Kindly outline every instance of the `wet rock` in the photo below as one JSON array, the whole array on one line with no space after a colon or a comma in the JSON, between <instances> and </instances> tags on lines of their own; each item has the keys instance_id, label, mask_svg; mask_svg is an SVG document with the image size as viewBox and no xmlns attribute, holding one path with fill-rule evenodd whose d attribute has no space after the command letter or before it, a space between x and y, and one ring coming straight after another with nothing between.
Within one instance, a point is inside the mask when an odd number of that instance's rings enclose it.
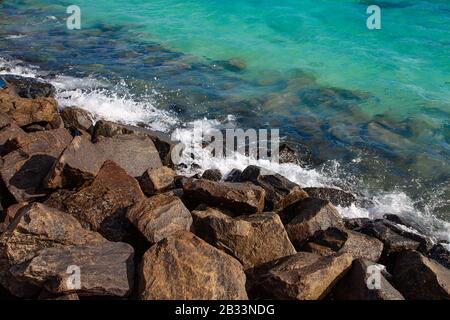
<instances>
[{"instance_id":1,"label":"wet rock","mask_svg":"<svg viewBox=\"0 0 450 320\"><path fill-rule=\"evenodd\" d=\"M305 243L317 232L326 230L331 227L342 228L343 224L342 219L334 206L329 201L313 198L309 198L294 204L287 208L282 213L282 217L293 217L286 225L286 229L292 242L296 248L300 248Z\"/></svg>"},{"instance_id":2,"label":"wet rock","mask_svg":"<svg viewBox=\"0 0 450 320\"><path fill-rule=\"evenodd\" d=\"M55 87L51 84L34 78L26 77L15 75L2 75L2 79L7 82L8 88L12 89L16 94L22 98L34 99L38 98L53 97L56 91Z\"/></svg>"},{"instance_id":3,"label":"wet rock","mask_svg":"<svg viewBox=\"0 0 450 320\"><path fill-rule=\"evenodd\" d=\"M52 98L43 98L29 99L18 96L8 89L0 91L0 111L7 114L20 126L25 126L34 123L52 123L58 117L56 100Z\"/></svg>"},{"instance_id":4,"label":"wet rock","mask_svg":"<svg viewBox=\"0 0 450 320\"><path fill-rule=\"evenodd\" d=\"M202 175L202 179L204 179L212 181L219 181L222 179L222 175L219 169L207 169Z\"/></svg>"},{"instance_id":5,"label":"wet rock","mask_svg":"<svg viewBox=\"0 0 450 320\"><path fill-rule=\"evenodd\" d=\"M301 161L299 161L300 157L298 153L292 148L288 145L284 143L285 144L280 145L279 152L279 162L282 163L290 163L297 164Z\"/></svg>"},{"instance_id":6,"label":"wet rock","mask_svg":"<svg viewBox=\"0 0 450 320\"><path fill-rule=\"evenodd\" d=\"M162 165L159 154L150 138L131 135L121 135L110 138L102 138L95 144L99 151L107 159L115 162L124 169L125 169L130 176L135 177L140 177L147 170L161 167Z\"/></svg>"},{"instance_id":7,"label":"wet rock","mask_svg":"<svg viewBox=\"0 0 450 320\"><path fill-rule=\"evenodd\" d=\"M360 228L367 223L371 221L370 220L369 218L344 218L344 224L347 229L352 230L359 228Z\"/></svg>"},{"instance_id":8,"label":"wet rock","mask_svg":"<svg viewBox=\"0 0 450 320\"><path fill-rule=\"evenodd\" d=\"M209 208L203 211L193 211L195 233L200 237L212 245L222 250L238 259L246 269L251 268L276 259L297 253L291 243L278 215L274 213L263 213L233 218L216 209Z\"/></svg>"},{"instance_id":9,"label":"wet rock","mask_svg":"<svg viewBox=\"0 0 450 320\"><path fill-rule=\"evenodd\" d=\"M60 113L66 128L74 128L85 131L91 134L93 133L94 124L93 123L93 118L91 114L87 111L80 108L74 107L67 107L62 109Z\"/></svg>"},{"instance_id":10,"label":"wet rock","mask_svg":"<svg viewBox=\"0 0 450 320\"><path fill-rule=\"evenodd\" d=\"M261 187L265 190L265 211L280 211L291 204L304 199L308 197L307 193L299 186L286 178L278 174L264 174L264 172L261 168L254 166L249 166L242 172L240 180L245 181L249 181Z\"/></svg>"},{"instance_id":11,"label":"wet rock","mask_svg":"<svg viewBox=\"0 0 450 320\"><path fill-rule=\"evenodd\" d=\"M163 240L152 247L146 252L139 270L139 286L140 298L144 300L241 300L247 299L247 294L245 288L246 278L241 264L235 259L210 245L193 234L186 232L181 232Z\"/></svg>"},{"instance_id":12,"label":"wet rock","mask_svg":"<svg viewBox=\"0 0 450 320\"><path fill-rule=\"evenodd\" d=\"M379 260L383 251L383 243L377 239L364 234L348 230L335 228L330 228L324 231L320 231L315 234L312 242L318 245L326 247L337 252L346 252L353 256L356 259L364 259L375 262Z\"/></svg>"},{"instance_id":13,"label":"wet rock","mask_svg":"<svg viewBox=\"0 0 450 320\"><path fill-rule=\"evenodd\" d=\"M376 238L383 242L384 246L383 260L386 264L393 254L405 250L414 250L419 249L420 243L402 236L395 232L384 224L383 220L374 220L376 221L371 221L365 224L363 227L354 230L368 235Z\"/></svg>"},{"instance_id":14,"label":"wet rock","mask_svg":"<svg viewBox=\"0 0 450 320\"><path fill-rule=\"evenodd\" d=\"M248 214L262 212L264 206L265 190L250 183L239 183L217 182L201 179L187 179L184 182L182 187L186 198L213 206L228 209L237 214Z\"/></svg>"},{"instance_id":15,"label":"wet rock","mask_svg":"<svg viewBox=\"0 0 450 320\"><path fill-rule=\"evenodd\" d=\"M432 247L428 254L428 257L436 261L447 268L450 269L450 252L444 245L440 244L437 244Z\"/></svg>"},{"instance_id":16,"label":"wet rock","mask_svg":"<svg viewBox=\"0 0 450 320\"><path fill-rule=\"evenodd\" d=\"M156 243L165 238L166 238L179 231L189 231L192 224L192 217L189 211L178 197L162 194L148 198L137 203L130 208L127 213L127 217L132 224L142 233L151 244Z\"/></svg>"},{"instance_id":17,"label":"wet rock","mask_svg":"<svg viewBox=\"0 0 450 320\"><path fill-rule=\"evenodd\" d=\"M98 174L90 186L85 187L67 199L65 203L66 211L76 218L87 229L100 232L107 239L113 241L123 241L128 240L130 233L130 224L126 218L126 211L130 207L144 198L144 196L137 181L126 173L126 171L113 162L107 160L101 168Z\"/></svg>"},{"instance_id":18,"label":"wet rock","mask_svg":"<svg viewBox=\"0 0 450 320\"><path fill-rule=\"evenodd\" d=\"M338 283L332 290L332 296L334 300L404 300L402 294L391 285L381 272L377 273L379 276L379 283L373 283L371 278L378 268L383 268L383 266L375 264L373 262L361 259L357 259L353 263L351 268L347 274Z\"/></svg>"},{"instance_id":19,"label":"wet rock","mask_svg":"<svg viewBox=\"0 0 450 320\"><path fill-rule=\"evenodd\" d=\"M7 148L14 150L3 157L3 165L0 171L1 178L10 192L18 202L22 202L45 196L47 192L42 188L42 182L54 164L56 160L71 141L72 138L66 129L57 129L42 132L30 133L24 136L18 136L8 141Z\"/></svg>"},{"instance_id":20,"label":"wet rock","mask_svg":"<svg viewBox=\"0 0 450 320\"><path fill-rule=\"evenodd\" d=\"M172 169L165 166L157 168L148 170L140 177L139 181L142 189L144 193L148 195L152 195L163 192L173 187L174 187L176 174Z\"/></svg>"},{"instance_id":21,"label":"wet rock","mask_svg":"<svg viewBox=\"0 0 450 320\"><path fill-rule=\"evenodd\" d=\"M99 171L104 161L104 155L97 150L96 146L89 141L79 136L74 138L68 146L62 153L51 169L44 182L45 187L50 189L65 188L71 189L80 187L93 180Z\"/></svg>"},{"instance_id":22,"label":"wet rock","mask_svg":"<svg viewBox=\"0 0 450 320\"><path fill-rule=\"evenodd\" d=\"M35 293L31 289L45 288L53 293L77 292L81 294L100 294L125 296L130 292L130 283L133 267L133 249L128 245L121 243L112 243L107 241L97 233L83 229L77 220L66 213L62 212L39 203L32 203L20 210L6 231L0 238L0 283L15 295L21 297L28 296ZM73 289L67 288L67 279L71 274L66 272L69 265L76 265L80 267L82 278L81 289Z\"/></svg>"},{"instance_id":23,"label":"wet rock","mask_svg":"<svg viewBox=\"0 0 450 320\"><path fill-rule=\"evenodd\" d=\"M388 220L382 220L383 224L398 234L406 238L416 241L420 244L417 250L425 255L433 246L433 242L430 238L423 235L413 229L406 224L398 224ZM401 221L404 223L403 218Z\"/></svg>"},{"instance_id":24,"label":"wet rock","mask_svg":"<svg viewBox=\"0 0 450 320\"><path fill-rule=\"evenodd\" d=\"M324 298L329 292L333 286L345 273L351 266L353 259L349 254L337 254L329 256L322 256L307 252L298 252L297 254L270 262L247 273L249 285L249 294L251 298L292 300L316 300Z\"/></svg>"},{"instance_id":25,"label":"wet rock","mask_svg":"<svg viewBox=\"0 0 450 320\"><path fill-rule=\"evenodd\" d=\"M450 300L450 270L435 262L427 258L418 252L411 250L407 250L398 254L395 260L395 265L393 273L393 280L398 290L403 294L406 299L417 300Z\"/></svg>"},{"instance_id":26,"label":"wet rock","mask_svg":"<svg viewBox=\"0 0 450 320\"><path fill-rule=\"evenodd\" d=\"M356 197L350 193L344 191L339 189L329 188L304 188L303 190L311 197L318 198L330 201L333 205L338 206L346 207L351 206L351 204L356 202Z\"/></svg>"},{"instance_id":27,"label":"wet rock","mask_svg":"<svg viewBox=\"0 0 450 320\"><path fill-rule=\"evenodd\" d=\"M224 180L226 182L241 182L241 177L242 171L238 169L231 169L233 170L229 173L227 175Z\"/></svg>"}]
</instances>

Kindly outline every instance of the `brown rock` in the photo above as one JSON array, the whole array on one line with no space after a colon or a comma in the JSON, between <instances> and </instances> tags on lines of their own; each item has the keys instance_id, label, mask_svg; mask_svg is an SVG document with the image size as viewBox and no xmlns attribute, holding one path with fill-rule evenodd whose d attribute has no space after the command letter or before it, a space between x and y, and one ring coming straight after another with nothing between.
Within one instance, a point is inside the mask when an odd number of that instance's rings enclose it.
<instances>
[{"instance_id":1,"label":"brown rock","mask_svg":"<svg viewBox=\"0 0 450 320\"><path fill-rule=\"evenodd\" d=\"M242 173L240 177L240 181L249 181L263 188L266 192L265 203L265 211L279 211L296 202L307 198L308 194L302 190L302 188L296 184L290 181L286 178L278 174L264 174L261 168L254 166L248 166Z\"/></svg>"},{"instance_id":2,"label":"brown rock","mask_svg":"<svg viewBox=\"0 0 450 320\"><path fill-rule=\"evenodd\" d=\"M128 210L127 217L147 239L152 244L153 244L179 231L189 231L192 224L192 217L190 212L184 205L179 198L162 194L148 198L137 203Z\"/></svg>"},{"instance_id":3,"label":"brown rock","mask_svg":"<svg viewBox=\"0 0 450 320\"><path fill-rule=\"evenodd\" d=\"M270 262L248 273L250 294L252 298L291 300L316 300L324 298L329 292L335 283L342 277L352 264L352 257L346 253L327 256L322 256L307 252L298 252L297 254Z\"/></svg>"},{"instance_id":4,"label":"brown rock","mask_svg":"<svg viewBox=\"0 0 450 320\"><path fill-rule=\"evenodd\" d=\"M328 256L333 254L337 251L335 251L328 247L317 244L313 242L307 242L302 249L302 251L304 251L312 253L323 256Z\"/></svg>"},{"instance_id":5,"label":"brown rock","mask_svg":"<svg viewBox=\"0 0 450 320\"><path fill-rule=\"evenodd\" d=\"M53 97L56 91L55 87L51 84L35 78L19 76L17 75L2 75L2 79L7 82L7 87L19 96L23 98L34 99L42 97Z\"/></svg>"},{"instance_id":6,"label":"brown rock","mask_svg":"<svg viewBox=\"0 0 450 320\"><path fill-rule=\"evenodd\" d=\"M159 154L150 138L146 137L130 135L122 135L111 138L101 138L96 144L96 146L106 159L116 162L120 166L127 171L128 174L133 177L140 177L147 170L161 167L162 165Z\"/></svg>"},{"instance_id":7,"label":"brown rock","mask_svg":"<svg viewBox=\"0 0 450 320\"><path fill-rule=\"evenodd\" d=\"M67 107L60 111L60 114L66 128L75 128L89 133L93 133L93 118L91 114L87 111L83 109L75 107Z\"/></svg>"},{"instance_id":8,"label":"brown rock","mask_svg":"<svg viewBox=\"0 0 450 320\"><path fill-rule=\"evenodd\" d=\"M245 287L246 278L241 265L237 260L208 244L191 233L181 232L163 240L149 249L145 254L140 269L140 297L144 300L242 300L247 299Z\"/></svg>"},{"instance_id":9,"label":"brown rock","mask_svg":"<svg viewBox=\"0 0 450 320\"><path fill-rule=\"evenodd\" d=\"M316 232L325 230L331 227L343 228L343 223L341 218L335 207L329 202L324 200L313 198L309 198L292 205L282 212L282 217L291 216L295 216L290 222L286 224L286 229L293 244L299 248L311 238Z\"/></svg>"},{"instance_id":10,"label":"brown rock","mask_svg":"<svg viewBox=\"0 0 450 320\"><path fill-rule=\"evenodd\" d=\"M74 195L77 191L73 190L59 189L49 195L42 203L46 205L47 206L57 209L61 211L66 211L66 207L65 204L68 198Z\"/></svg>"},{"instance_id":11,"label":"brown rock","mask_svg":"<svg viewBox=\"0 0 450 320\"><path fill-rule=\"evenodd\" d=\"M8 207L6 211L6 214L4 222L6 227L10 226L9 225L14 219L18 213L21 209L26 207L30 204L27 202L21 202L23 203L14 204Z\"/></svg>"},{"instance_id":12,"label":"brown rock","mask_svg":"<svg viewBox=\"0 0 450 320\"><path fill-rule=\"evenodd\" d=\"M436 261L447 268L450 269L450 251L442 244L437 244L432 247L428 254L429 258L430 258Z\"/></svg>"},{"instance_id":13,"label":"brown rock","mask_svg":"<svg viewBox=\"0 0 450 320\"><path fill-rule=\"evenodd\" d=\"M78 188L93 180L98 173L104 161L104 155L97 150L96 146L86 139L83 138L77 135L62 153L51 169L44 182L45 186L50 189L65 188Z\"/></svg>"},{"instance_id":14,"label":"brown rock","mask_svg":"<svg viewBox=\"0 0 450 320\"><path fill-rule=\"evenodd\" d=\"M395 260L395 265L393 273L394 278L393 280L396 286L406 299L419 300L450 300L450 270L424 256L417 251L407 250L398 254Z\"/></svg>"},{"instance_id":15,"label":"brown rock","mask_svg":"<svg viewBox=\"0 0 450 320\"><path fill-rule=\"evenodd\" d=\"M193 211L195 233L210 244L222 250L238 259L243 265L245 269L251 268L276 259L297 253L291 243L278 215L274 213L264 213L234 218L230 217L216 209L209 208L204 211Z\"/></svg>"},{"instance_id":16,"label":"brown rock","mask_svg":"<svg viewBox=\"0 0 450 320\"><path fill-rule=\"evenodd\" d=\"M312 242L330 249L334 251L346 252L352 255L356 259L366 259L370 261L377 262L380 258L383 251L383 243L377 239L358 232L335 228L330 228L324 231L320 231L316 233Z\"/></svg>"},{"instance_id":17,"label":"brown rock","mask_svg":"<svg viewBox=\"0 0 450 320\"><path fill-rule=\"evenodd\" d=\"M338 300L405 300L401 293L394 288L383 275L382 272L377 272L376 269L384 267L366 260L358 259L353 262L351 269L339 283L333 288L332 293L333 299ZM373 283L374 273L379 277L379 283ZM369 269L372 265L373 270Z\"/></svg>"},{"instance_id":18,"label":"brown rock","mask_svg":"<svg viewBox=\"0 0 450 320\"><path fill-rule=\"evenodd\" d=\"M128 208L144 198L144 196L137 181L128 175L123 169L113 162L107 160L101 168L98 174L91 185L83 188L75 194L69 197L65 202L66 211L78 219L83 226L91 230L100 232L103 236L112 241L119 241L127 239L130 231L130 225L125 216Z\"/></svg>"},{"instance_id":19,"label":"brown rock","mask_svg":"<svg viewBox=\"0 0 450 320\"><path fill-rule=\"evenodd\" d=\"M7 114L20 126L25 126L34 123L45 122L49 123L53 122L58 115L57 110L57 103L55 99L51 98L45 98L41 97L34 99L22 98L10 90L6 89L7 90L0 90L0 111Z\"/></svg>"},{"instance_id":20,"label":"brown rock","mask_svg":"<svg viewBox=\"0 0 450 320\"><path fill-rule=\"evenodd\" d=\"M0 171L0 175L9 191L19 203L44 196L46 193L42 186L42 182L61 153L65 149L72 139L69 133L64 129L58 129L40 132L30 133L25 136L20 136L13 139L8 142L14 150L3 157L3 165Z\"/></svg>"},{"instance_id":21,"label":"brown rock","mask_svg":"<svg viewBox=\"0 0 450 320\"><path fill-rule=\"evenodd\" d=\"M183 190L186 198L213 206L228 209L237 214L248 214L262 212L264 206L265 190L250 183L237 183L217 182L201 179L187 179L183 181Z\"/></svg>"},{"instance_id":22,"label":"brown rock","mask_svg":"<svg viewBox=\"0 0 450 320\"><path fill-rule=\"evenodd\" d=\"M174 183L176 175L175 171L170 168L164 166L158 168L146 170L142 176L139 180L141 187L145 194L152 195L163 192L173 187L174 187Z\"/></svg>"},{"instance_id":23,"label":"brown rock","mask_svg":"<svg viewBox=\"0 0 450 320\"><path fill-rule=\"evenodd\" d=\"M304 188L303 190L311 197L330 201L333 205L338 206L347 207L351 206L351 204L356 202L356 197L352 194L342 190L333 188Z\"/></svg>"},{"instance_id":24,"label":"brown rock","mask_svg":"<svg viewBox=\"0 0 450 320\"><path fill-rule=\"evenodd\" d=\"M22 139L27 135L25 131L15 124L15 122L11 122L11 123L3 127L0 131L0 156L3 156L12 151L14 151L14 149L9 146L7 146L8 141L15 138L22 138Z\"/></svg>"},{"instance_id":25,"label":"brown rock","mask_svg":"<svg viewBox=\"0 0 450 320\"><path fill-rule=\"evenodd\" d=\"M33 293L29 287L44 288L54 293L61 293L76 292L81 294L127 295L130 290L131 271L133 270L133 249L128 245L121 243L112 243L107 241L97 233L83 229L76 219L65 213L38 203L33 203L21 209L0 239L0 283L11 291L16 296L28 296ZM67 288L67 268L72 265L79 265L82 277L81 289L73 289Z\"/></svg>"}]
</instances>

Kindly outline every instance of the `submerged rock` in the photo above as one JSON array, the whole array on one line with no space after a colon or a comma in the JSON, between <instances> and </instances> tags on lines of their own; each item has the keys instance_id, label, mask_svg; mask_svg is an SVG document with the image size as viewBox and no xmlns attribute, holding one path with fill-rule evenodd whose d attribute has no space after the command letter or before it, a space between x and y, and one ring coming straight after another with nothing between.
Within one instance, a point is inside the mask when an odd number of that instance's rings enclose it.
<instances>
[{"instance_id":1,"label":"submerged rock","mask_svg":"<svg viewBox=\"0 0 450 320\"><path fill-rule=\"evenodd\" d=\"M161 241L149 249L145 254L139 270L139 292L141 300L247 300L247 294L245 289L246 279L242 266L237 260L210 245L189 232L180 232Z\"/></svg>"},{"instance_id":2,"label":"submerged rock","mask_svg":"<svg viewBox=\"0 0 450 320\"><path fill-rule=\"evenodd\" d=\"M274 213L263 213L233 218L216 209L209 208L203 211L193 211L195 233L200 237L212 245L222 250L238 259L243 265L245 269L251 268L276 259L297 253L291 243L278 215Z\"/></svg>"}]
</instances>

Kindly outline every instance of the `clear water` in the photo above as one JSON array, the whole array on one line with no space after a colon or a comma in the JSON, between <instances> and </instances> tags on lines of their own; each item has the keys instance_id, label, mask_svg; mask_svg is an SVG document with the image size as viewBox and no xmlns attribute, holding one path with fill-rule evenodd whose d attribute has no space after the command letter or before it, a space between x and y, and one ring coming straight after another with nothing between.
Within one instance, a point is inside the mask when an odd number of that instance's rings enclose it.
<instances>
[{"instance_id":1,"label":"clear water","mask_svg":"<svg viewBox=\"0 0 450 320\"><path fill-rule=\"evenodd\" d=\"M4 58L3 65L16 66L13 70L47 77L60 87L60 103L79 105L95 112L100 117L133 123L143 123L155 129L170 131L175 127L186 126L188 131L198 119L211 119L206 125L233 125L245 128L276 127L287 140L300 141L311 149L315 160L311 167L276 168L301 185L333 185L349 189L370 198L375 203L376 213L404 213L422 219L445 234L448 230L434 219L450 220L449 206L450 200L450 4L448 0L419 1L399 0L370 1L354 0L245 0L239 1L187 0L76 1L82 11L82 31L69 31L65 28L66 8L71 1L26 0L0 2L0 56ZM368 4L379 4L382 10L382 30L367 30L366 24ZM224 171L243 163L214 163L210 161L203 166L218 166ZM238 61L243 70L231 67L228 60ZM365 208L344 209L349 216L352 210L359 212ZM25 69L37 65L40 71ZM17 67L14 59L22 60Z\"/></svg>"}]
</instances>

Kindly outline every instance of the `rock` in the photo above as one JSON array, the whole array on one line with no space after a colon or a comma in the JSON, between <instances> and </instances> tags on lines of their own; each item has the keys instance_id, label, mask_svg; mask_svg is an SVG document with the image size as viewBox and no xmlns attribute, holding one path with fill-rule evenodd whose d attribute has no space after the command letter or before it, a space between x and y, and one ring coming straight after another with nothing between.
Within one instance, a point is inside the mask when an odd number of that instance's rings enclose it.
<instances>
[{"instance_id":1,"label":"rock","mask_svg":"<svg viewBox=\"0 0 450 320\"><path fill-rule=\"evenodd\" d=\"M368 236L364 234L348 230L335 228L330 228L324 231L320 231L315 234L312 241L316 244L330 249L337 252L346 252L356 259L364 259L375 262L379 260L383 251L383 243L377 239Z\"/></svg>"},{"instance_id":2,"label":"rock","mask_svg":"<svg viewBox=\"0 0 450 320\"><path fill-rule=\"evenodd\" d=\"M279 152L279 162L282 163L292 163L297 164L301 161L299 161L300 157L298 153L292 148L286 144L284 143L280 145Z\"/></svg>"},{"instance_id":3,"label":"rock","mask_svg":"<svg viewBox=\"0 0 450 320\"><path fill-rule=\"evenodd\" d=\"M3 157L3 165L0 170L0 175L9 191L13 195L17 202L22 202L35 199L46 195L47 191L43 189L42 182L54 164L56 160L71 141L72 138L65 128L47 131L32 133L9 140L7 148L14 150Z\"/></svg>"},{"instance_id":4,"label":"rock","mask_svg":"<svg viewBox=\"0 0 450 320\"><path fill-rule=\"evenodd\" d=\"M33 99L23 98L8 90L0 90L0 111L7 114L21 127L34 123L40 123L44 122L51 123L58 117L56 100L52 98L39 98Z\"/></svg>"},{"instance_id":5,"label":"rock","mask_svg":"<svg viewBox=\"0 0 450 320\"><path fill-rule=\"evenodd\" d=\"M376 238L383 242L384 246L384 256L382 260L387 263L390 258L392 254L405 250L414 250L419 249L420 243L402 236L395 232L383 223L383 220L374 220L376 221L371 221L365 224L363 227L354 230L368 235Z\"/></svg>"},{"instance_id":6,"label":"rock","mask_svg":"<svg viewBox=\"0 0 450 320\"><path fill-rule=\"evenodd\" d=\"M24 132L30 133L42 131L45 131L46 129L45 127L38 124L32 124L22 128L26 131Z\"/></svg>"},{"instance_id":7,"label":"rock","mask_svg":"<svg viewBox=\"0 0 450 320\"><path fill-rule=\"evenodd\" d=\"M265 190L250 183L237 183L217 182L201 179L187 179L183 185L183 190L186 198L196 201L214 206L231 210L236 214L248 214L262 212L264 206Z\"/></svg>"},{"instance_id":8,"label":"rock","mask_svg":"<svg viewBox=\"0 0 450 320\"><path fill-rule=\"evenodd\" d=\"M65 204L68 198L74 195L77 191L78 190L73 190L59 189L49 195L42 203L50 207L57 209L61 211L66 211L66 207Z\"/></svg>"},{"instance_id":9,"label":"rock","mask_svg":"<svg viewBox=\"0 0 450 320\"><path fill-rule=\"evenodd\" d=\"M432 247L428 254L428 257L436 261L447 268L450 269L450 251L445 247L441 244L437 244Z\"/></svg>"},{"instance_id":10,"label":"rock","mask_svg":"<svg viewBox=\"0 0 450 320\"><path fill-rule=\"evenodd\" d=\"M131 135L122 135L111 138L102 138L95 144L101 154L102 153L106 159L116 162L120 166L127 171L128 174L133 177L140 177L146 170L158 168L162 166L159 154L150 138Z\"/></svg>"},{"instance_id":11,"label":"rock","mask_svg":"<svg viewBox=\"0 0 450 320\"><path fill-rule=\"evenodd\" d=\"M208 244L191 233L181 232L163 240L152 247L145 254L139 270L139 286L140 298L144 300L244 300L248 298L245 288L246 278L241 265L237 260Z\"/></svg>"},{"instance_id":12,"label":"rock","mask_svg":"<svg viewBox=\"0 0 450 320\"><path fill-rule=\"evenodd\" d=\"M48 97L53 97L56 91L55 87L51 84L34 78L26 77L15 75L2 75L2 79L7 82L8 88L12 88L15 93L22 98L32 99Z\"/></svg>"},{"instance_id":13,"label":"rock","mask_svg":"<svg viewBox=\"0 0 450 320\"><path fill-rule=\"evenodd\" d=\"M245 270L282 257L291 255L296 253L296 251L291 243L278 215L274 213L263 213L233 218L223 213L216 209L210 208L203 211L193 211L195 233L207 242L233 256L241 262Z\"/></svg>"},{"instance_id":14,"label":"rock","mask_svg":"<svg viewBox=\"0 0 450 320\"><path fill-rule=\"evenodd\" d=\"M63 121L66 128L74 128L85 131L91 134L93 133L93 118L91 114L87 111L83 109L75 107L67 107L62 109L60 113Z\"/></svg>"},{"instance_id":15,"label":"rock","mask_svg":"<svg viewBox=\"0 0 450 320\"><path fill-rule=\"evenodd\" d=\"M396 286L406 299L417 300L450 300L450 271L441 265L427 258L418 252L411 250L407 250L398 254L395 260L395 265L393 273L393 280Z\"/></svg>"},{"instance_id":16,"label":"rock","mask_svg":"<svg viewBox=\"0 0 450 320\"><path fill-rule=\"evenodd\" d=\"M15 295L21 297L28 296L34 292L28 287L45 288L53 293L61 293L76 292L80 294L95 295L113 295L126 296L130 293L133 267L133 250L130 246L123 243L112 243L107 241L97 233L85 230L76 219L65 213L38 203L33 203L21 209L0 239L0 283ZM81 284L81 289L74 290L67 287L67 279L71 274L67 272L67 268L72 265L77 265L80 269L82 279Z\"/></svg>"},{"instance_id":17,"label":"rock","mask_svg":"<svg viewBox=\"0 0 450 320\"><path fill-rule=\"evenodd\" d=\"M202 175L202 179L204 179L212 181L219 181L222 179L222 175L219 169L207 169Z\"/></svg>"},{"instance_id":18,"label":"rock","mask_svg":"<svg viewBox=\"0 0 450 320\"><path fill-rule=\"evenodd\" d=\"M261 168L254 166L249 166L241 173L241 181L249 181L263 188L266 194L265 199L265 211L278 211L283 209L291 204L304 199L308 197L307 193L299 186L286 178L278 174L264 174Z\"/></svg>"},{"instance_id":19,"label":"rock","mask_svg":"<svg viewBox=\"0 0 450 320\"><path fill-rule=\"evenodd\" d=\"M9 146L8 145L8 141L15 138L24 139L24 138L27 134L24 130L17 126L13 120L11 123L4 126L0 131L0 156L3 156L14 150Z\"/></svg>"},{"instance_id":20,"label":"rock","mask_svg":"<svg viewBox=\"0 0 450 320\"><path fill-rule=\"evenodd\" d=\"M170 136L164 133L150 130L144 128L125 125L123 125L107 121L101 120L95 124L94 131L94 135L93 140L96 141L100 139L100 137L114 137L120 135L135 135L139 136L148 137L152 140L155 146L159 153L161 160L165 166L173 167L173 163L171 157L171 153L177 142L171 140Z\"/></svg>"},{"instance_id":21,"label":"rock","mask_svg":"<svg viewBox=\"0 0 450 320\"><path fill-rule=\"evenodd\" d=\"M240 176L241 178L242 171L238 169L234 169L229 173L227 175L224 181L227 182L241 182Z\"/></svg>"},{"instance_id":22,"label":"rock","mask_svg":"<svg viewBox=\"0 0 450 320\"><path fill-rule=\"evenodd\" d=\"M308 198L295 204L294 204L287 208L282 213L282 217L295 217L286 224L286 229L292 242L296 248L299 248L311 238L316 232L325 230L332 227L341 228L343 227L343 221L335 207L328 201L315 198Z\"/></svg>"},{"instance_id":23,"label":"rock","mask_svg":"<svg viewBox=\"0 0 450 320\"><path fill-rule=\"evenodd\" d=\"M121 168L115 163L110 161L106 161L101 168L98 174L90 186L85 187L67 199L65 203L66 211L76 218L87 229L100 232L107 239L113 241L124 241L128 239L131 226L125 216L129 207L142 200L144 196L137 181L131 177Z\"/></svg>"},{"instance_id":24,"label":"rock","mask_svg":"<svg viewBox=\"0 0 450 320\"><path fill-rule=\"evenodd\" d=\"M367 223L371 221L369 218L345 218L343 219L345 227L350 230L354 230L355 229L360 228Z\"/></svg>"},{"instance_id":25,"label":"rock","mask_svg":"<svg viewBox=\"0 0 450 320\"><path fill-rule=\"evenodd\" d=\"M342 190L331 188L304 188L303 190L311 197L330 201L333 205L338 206L347 207L351 206L351 204L356 202L356 197L350 193L346 192Z\"/></svg>"},{"instance_id":26,"label":"rock","mask_svg":"<svg viewBox=\"0 0 450 320\"><path fill-rule=\"evenodd\" d=\"M350 270L338 284L332 289L332 296L334 300L405 300L401 293L394 288L383 275L381 272L377 273L379 276L379 283L377 284L372 281L371 277L373 277L377 269L383 267L367 260L358 259L354 261Z\"/></svg>"},{"instance_id":27,"label":"rock","mask_svg":"<svg viewBox=\"0 0 450 320\"><path fill-rule=\"evenodd\" d=\"M264 299L299 300L318 300L324 298L329 292L333 286L345 273L350 268L353 258L347 254L337 254L329 256L322 256L307 252L298 252L297 254L270 262L247 273L248 274L249 294L251 298Z\"/></svg>"},{"instance_id":28,"label":"rock","mask_svg":"<svg viewBox=\"0 0 450 320\"><path fill-rule=\"evenodd\" d=\"M399 235L417 242L420 244L417 250L422 253L426 255L433 246L433 242L430 238L423 235L419 233L412 228L404 224L398 224L386 219L382 220L383 224Z\"/></svg>"},{"instance_id":29,"label":"rock","mask_svg":"<svg viewBox=\"0 0 450 320\"><path fill-rule=\"evenodd\" d=\"M132 224L142 233L151 244L157 243L161 240L166 238L179 231L189 231L192 224L192 217L189 211L178 197L161 194L148 198L137 203L128 210L127 217Z\"/></svg>"},{"instance_id":30,"label":"rock","mask_svg":"<svg viewBox=\"0 0 450 320\"><path fill-rule=\"evenodd\" d=\"M14 123L14 120L8 115L6 113L0 112L0 130L8 126L9 126Z\"/></svg>"},{"instance_id":31,"label":"rock","mask_svg":"<svg viewBox=\"0 0 450 320\"><path fill-rule=\"evenodd\" d=\"M5 226L8 227L9 225L14 219L21 209L28 207L29 203L27 202L23 202L15 204L14 204L8 207L6 211L6 215L4 221Z\"/></svg>"},{"instance_id":32,"label":"rock","mask_svg":"<svg viewBox=\"0 0 450 320\"><path fill-rule=\"evenodd\" d=\"M50 189L65 188L71 189L80 187L93 180L98 173L104 161L104 155L97 150L96 146L89 141L79 136L78 137L74 137L72 141L62 153L49 172L44 182L45 187Z\"/></svg>"},{"instance_id":33,"label":"rock","mask_svg":"<svg viewBox=\"0 0 450 320\"><path fill-rule=\"evenodd\" d=\"M317 244L313 242L308 242L303 246L302 251L308 252L323 256L328 256L333 254L337 251L331 249L331 248Z\"/></svg>"},{"instance_id":34,"label":"rock","mask_svg":"<svg viewBox=\"0 0 450 320\"><path fill-rule=\"evenodd\" d=\"M163 192L169 189L174 187L176 174L171 168L165 166L145 171L143 175L140 177L139 181L142 189L144 193L148 195L152 195Z\"/></svg>"}]
</instances>

